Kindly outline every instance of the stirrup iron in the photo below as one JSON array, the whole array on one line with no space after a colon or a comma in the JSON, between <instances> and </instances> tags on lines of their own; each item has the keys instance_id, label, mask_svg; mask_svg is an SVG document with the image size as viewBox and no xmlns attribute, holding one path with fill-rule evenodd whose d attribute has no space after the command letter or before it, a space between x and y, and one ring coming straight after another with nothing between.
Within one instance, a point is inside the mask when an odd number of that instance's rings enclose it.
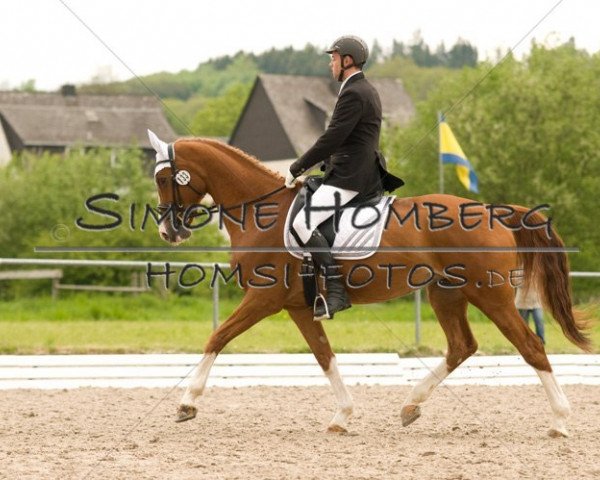
<instances>
[{"instance_id":1,"label":"stirrup iron","mask_svg":"<svg viewBox=\"0 0 600 480\"><path fill-rule=\"evenodd\" d=\"M317 321L333 319L333 315L329 311L329 307L326 300L325 296L320 292L315 298L313 308L313 315L317 311L317 307L322 304L325 310L325 314L320 316L314 316L312 321Z\"/></svg>"}]
</instances>

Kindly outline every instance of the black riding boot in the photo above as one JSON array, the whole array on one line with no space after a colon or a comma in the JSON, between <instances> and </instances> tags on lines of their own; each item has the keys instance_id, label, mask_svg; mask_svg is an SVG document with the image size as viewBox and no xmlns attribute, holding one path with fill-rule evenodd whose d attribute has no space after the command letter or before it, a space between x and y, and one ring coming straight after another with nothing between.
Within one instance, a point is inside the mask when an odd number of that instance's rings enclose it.
<instances>
[{"instance_id":1,"label":"black riding boot","mask_svg":"<svg viewBox=\"0 0 600 480\"><path fill-rule=\"evenodd\" d=\"M315 267L315 275L322 271L325 276L325 282L327 293L325 302L321 301L315 301L314 320L331 319L335 313L351 307L350 300L343 284L342 277L330 251L330 246L319 230L316 229L304 246L311 253Z\"/></svg>"}]
</instances>

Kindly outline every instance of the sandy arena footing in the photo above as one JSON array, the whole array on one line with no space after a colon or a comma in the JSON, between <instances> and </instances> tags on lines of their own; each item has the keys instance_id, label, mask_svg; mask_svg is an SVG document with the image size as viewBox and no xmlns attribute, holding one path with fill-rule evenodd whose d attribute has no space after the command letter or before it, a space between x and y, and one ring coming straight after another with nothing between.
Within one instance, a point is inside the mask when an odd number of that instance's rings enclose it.
<instances>
[{"instance_id":1,"label":"sandy arena footing","mask_svg":"<svg viewBox=\"0 0 600 480\"><path fill-rule=\"evenodd\" d=\"M569 423L571 438L553 439L545 435L550 423L550 408L542 387L538 386L440 386L423 408L423 417L408 427L402 428L399 409L410 388L405 386L350 386L356 407L347 434L334 434L324 431L335 410L334 396L328 387L278 387L210 388L198 402L199 412L195 420L180 424L173 421L181 390L145 389L84 388L69 390L9 390L1 392L0 479L277 479L474 479L599 479L600 386L569 385L564 388L574 411Z\"/></svg>"}]
</instances>

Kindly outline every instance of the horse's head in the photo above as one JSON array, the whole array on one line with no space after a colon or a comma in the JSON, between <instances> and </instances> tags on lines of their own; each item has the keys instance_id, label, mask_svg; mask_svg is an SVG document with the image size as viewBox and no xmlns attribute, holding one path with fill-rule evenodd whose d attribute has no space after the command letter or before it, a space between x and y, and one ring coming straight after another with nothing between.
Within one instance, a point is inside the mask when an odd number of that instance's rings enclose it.
<instances>
[{"instance_id":1,"label":"horse's head","mask_svg":"<svg viewBox=\"0 0 600 480\"><path fill-rule=\"evenodd\" d=\"M159 196L159 202L158 209L161 216L159 224L159 235L166 241L173 244L178 244L192 236L189 227L196 207L205 195L206 189L204 181L190 161L183 158L176 158L174 144L168 144L159 139L152 131L148 130L150 142L156 153L156 163L154 173L154 177Z\"/></svg>"}]
</instances>

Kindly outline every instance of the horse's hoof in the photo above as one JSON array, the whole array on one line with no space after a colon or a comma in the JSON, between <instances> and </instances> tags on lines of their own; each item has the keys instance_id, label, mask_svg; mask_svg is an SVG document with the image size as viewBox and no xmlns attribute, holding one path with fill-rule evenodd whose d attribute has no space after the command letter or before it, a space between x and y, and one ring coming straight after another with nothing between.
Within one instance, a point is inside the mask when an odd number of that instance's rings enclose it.
<instances>
[{"instance_id":1,"label":"horse's hoof","mask_svg":"<svg viewBox=\"0 0 600 480\"><path fill-rule=\"evenodd\" d=\"M176 417L175 422L178 423L193 419L197 413L197 408L193 406L187 405L180 405L178 408Z\"/></svg>"},{"instance_id":2,"label":"horse's hoof","mask_svg":"<svg viewBox=\"0 0 600 480\"><path fill-rule=\"evenodd\" d=\"M555 428L551 428L550 430L549 428L548 435L552 438L565 438L569 437L568 431L565 429L560 430Z\"/></svg>"},{"instance_id":3,"label":"horse's hoof","mask_svg":"<svg viewBox=\"0 0 600 480\"><path fill-rule=\"evenodd\" d=\"M333 433L348 433L347 429L342 426L335 424L331 424L330 426L329 424L327 431Z\"/></svg>"},{"instance_id":4,"label":"horse's hoof","mask_svg":"<svg viewBox=\"0 0 600 480\"><path fill-rule=\"evenodd\" d=\"M417 405L407 405L402 408L401 413L402 425L405 427L411 424L421 416L421 408Z\"/></svg>"}]
</instances>

